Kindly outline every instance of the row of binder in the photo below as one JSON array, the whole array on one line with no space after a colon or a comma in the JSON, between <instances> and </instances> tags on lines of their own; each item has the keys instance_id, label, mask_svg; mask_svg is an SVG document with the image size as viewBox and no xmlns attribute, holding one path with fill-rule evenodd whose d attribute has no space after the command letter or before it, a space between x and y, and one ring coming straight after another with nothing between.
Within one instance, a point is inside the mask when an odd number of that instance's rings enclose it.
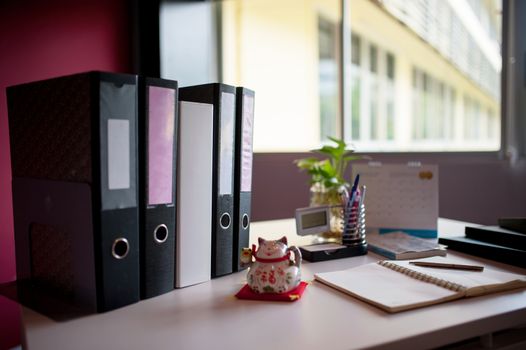
<instances>
[{"instance_id":1,"label":"row of binder","mask_svg":"<svg viewBox=\"0 0 526 350\"><path fill-rule=\"evenodd\" d=\"M61 297L92 311L100 312L113 309L181 287L198 283L240 270L239 257L241 248L248 246L250 215L254 102L254 91L218 83L179 88L176 81L102 72L88 72L14 86L7 88L12 169L12 180L17 272L17 279L54 292Z\"/></svg>"}]
</instances>

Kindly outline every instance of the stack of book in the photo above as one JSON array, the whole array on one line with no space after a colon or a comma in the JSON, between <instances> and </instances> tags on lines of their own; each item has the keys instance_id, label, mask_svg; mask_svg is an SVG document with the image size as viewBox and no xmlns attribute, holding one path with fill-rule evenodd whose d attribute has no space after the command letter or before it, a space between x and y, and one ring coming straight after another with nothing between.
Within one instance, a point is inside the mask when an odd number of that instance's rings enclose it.
<instances>
[{"instance_id":1,"label":"stack of book","mask_svg":"<svg viewBox=\"0 0 526 350\"><path fill-rule=\"evenodd\" d=\"M498 226L469 226L465 228L465 237L440 238L438 242L445 245L450 249L493 260L521 267L526 267L526 218L503 218L498 220Z\"/></svg>"},{"instance_id":2,"label":"stack of book","mask_svg":"<svg viewBox=\"0 0 526 350\"><path fill-rule=\"evenodd\" d=\"M177 81L103 72L87 72L9 87L7 91L10 134L17 271L17 279L28 283L33 289L53 291L58 297L95 312L107 311L168 292L175 287L184 287L240 270L239 255L242 247L248 247L250 218L254 92L246 88L217 83L179 88Z\"/></svg>"},{"instance_id":3,"label":"stack of book","mask_svg":"<svg viewBox=\"0 0 526 350\"><path fill-rule=\"evenodd\" d=\"M413 236L400 231L383 234L372 234L368 235L367 239L369 246L369 250L373 252L393 260L414 259L435 256L446 256L447 252L444 247L437 243L435 239L425 239Z\"/></svg>"}]
</instances>

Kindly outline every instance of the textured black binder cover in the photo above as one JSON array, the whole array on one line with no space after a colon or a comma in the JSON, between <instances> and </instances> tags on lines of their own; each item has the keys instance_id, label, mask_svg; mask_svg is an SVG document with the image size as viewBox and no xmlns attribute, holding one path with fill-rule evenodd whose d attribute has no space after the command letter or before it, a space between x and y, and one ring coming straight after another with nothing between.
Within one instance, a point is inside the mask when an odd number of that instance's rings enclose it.
<instances>
[{"instance_id":1,"label":"textured black binder cover","mask_svg":"<svg viewBox=\"0 0 526 350\"><path fill-rule=\"evenodd\" d=\"M517 249L510 248L494 244L479 241L464 237L455 237L453 238L439 238L439 243L446 245L449 249L454 250L472 255L521 267L526 267L526 251Z\"/></svg>"},{"instance_id":2,"label":"textured black binder cover","mask_svg":"<svg viewBox=\"0 0 526 350\"><path fill-rule=\"evenodd\" d=\"M98 311L112 310L139 300L139 266L137 188L137 76L98 72L83 73L14 86L7 89L13 183L17 276L19 280L42 281L64 290L77 302ZM46 251L53 251L53 247L43 243L42 235L55 235L57 231L70 241L59 249L71 250L71 270L40 268L46 258ZM126 161L129 169L116 169L112 162ZM121 258L113 257L114 245ZM32 227L33 222L42 225ZM125 154L129 157L118 157Z\"/></svg>"},{"instance_id":3,"label":"textured black binder cover","mask_svg":"<svg viewBox=\"0 0 526 350\"><path fill-rule=\"evenodd\" d=\"M176 214L175 210L176 200L176 180L178 117L178 87L176 81L141 77L139 81L139 189L140 245L140 269L141 295L142 299L153 297L171 291L174 286ZM150 87L155 87L169 89L174 91L174 122L172 131L168 125L164 131L172 133L173 139L171 177L172 182L171 191L171 202L160 204L148 204L148 192L149 186L160 186L159 182L154 185L148 175L149 157L149 114L150 100L148 94ZM161 236L159 230L165 230L166 236ZM152 101L159 103L167 101Z\"/></svg>"},{"instance_id":4,"label":"textured black binder cover","mask_svg":"<svg viewBox=\"0 0 526 350\"><path fill-rule=\"evenodd\" d=\"M254 91L239 86L236 90L236 127L235 136L236 140L235 145L234 204L233 251L233 271L236 272L245 268L241 266L240 257L242 248L249 247L249 237L251 217L251 192L242 191L241 187L243 166L243 153L242 155L244 137L249 137L252 144L253 130L244 130L244 114L245 108L253 108L253 106L244 106L244 96L248 96L253 99L255 95ZM252 163L247 165L252 173ZM253 114L252 116L252 124L253 122Z\"/></svg>"},{"instance_id":5,"label":"textured black binder cover","mask_svg":"<svg viewBox=\"0 0 526 350\"><path fill-rule=\"evenodd\" d=\"M233 191L234 185L233 180L234 150L234 119L231 125L232 130L230 135L228 130L222 130L221 126L223 121L221 95L223 92L235 95L235 87L218 83L208 84L179 88L179 101L185 101L207 103L213 104L214 108L214 129L213 142L214 146L213 169L212 197L217 199L213 201L212 208L212 278L232 273L233 230L234 204ZM231 166L226 168L225 164L220 164L221 152L221 142L224 141L233 147L230 162ZM231 181L232 194L220 194L220 174L229 174ZM225 136L231 138L222 140Z\"/></svg>"},{"instance_id":6,"label":"textured black binder cover","mask_svg":"<svg viewBox=\"0 0 526 350\"><path fill-rule=\"evenodd\" d=\"M467 226L465 229L465 233L466 237L472 239L516 249L526 250L526 235L509 230L496 226Z\"/></svg>"}]
</instances>

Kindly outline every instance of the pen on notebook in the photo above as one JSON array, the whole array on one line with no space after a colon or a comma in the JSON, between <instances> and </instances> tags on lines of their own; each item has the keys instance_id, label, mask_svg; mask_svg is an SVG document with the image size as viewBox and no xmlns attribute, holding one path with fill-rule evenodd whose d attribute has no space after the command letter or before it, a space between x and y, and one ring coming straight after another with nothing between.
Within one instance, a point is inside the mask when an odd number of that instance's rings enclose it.
<instances>
[{"instance_id":1,"label":"pen on notebook","mask_svg":"<svg viewBox=\"0 0 526 350\"><path fill-rule=\"evenodd\" d=\"M457 264L445 263L433 262L413 261L408 262L416 266L437 268L452 269L464 270L477 271L483 271L484 267L483 266L473 265Z\"/></svg>"}]
</instances>

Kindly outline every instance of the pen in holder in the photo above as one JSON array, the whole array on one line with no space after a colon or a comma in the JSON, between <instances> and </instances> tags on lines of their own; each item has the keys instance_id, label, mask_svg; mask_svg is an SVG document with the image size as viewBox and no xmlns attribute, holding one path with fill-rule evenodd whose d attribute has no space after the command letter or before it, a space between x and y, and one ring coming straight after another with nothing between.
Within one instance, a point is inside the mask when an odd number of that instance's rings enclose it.
<instances>
[{"instance_id":1,"label":"pen in holder","mask_svg":"<svg viewBox=\"0 0 526 350\"><path fill-rule=\"evenodd\" d=\"M361 186L361 191L354 191L354 192L346 203L344 210L344 216L342 232L342 244L348 246L364 246L367 244L366 239L365 206L364 202L366 186Z\"/></svg>"}]
</instances>

